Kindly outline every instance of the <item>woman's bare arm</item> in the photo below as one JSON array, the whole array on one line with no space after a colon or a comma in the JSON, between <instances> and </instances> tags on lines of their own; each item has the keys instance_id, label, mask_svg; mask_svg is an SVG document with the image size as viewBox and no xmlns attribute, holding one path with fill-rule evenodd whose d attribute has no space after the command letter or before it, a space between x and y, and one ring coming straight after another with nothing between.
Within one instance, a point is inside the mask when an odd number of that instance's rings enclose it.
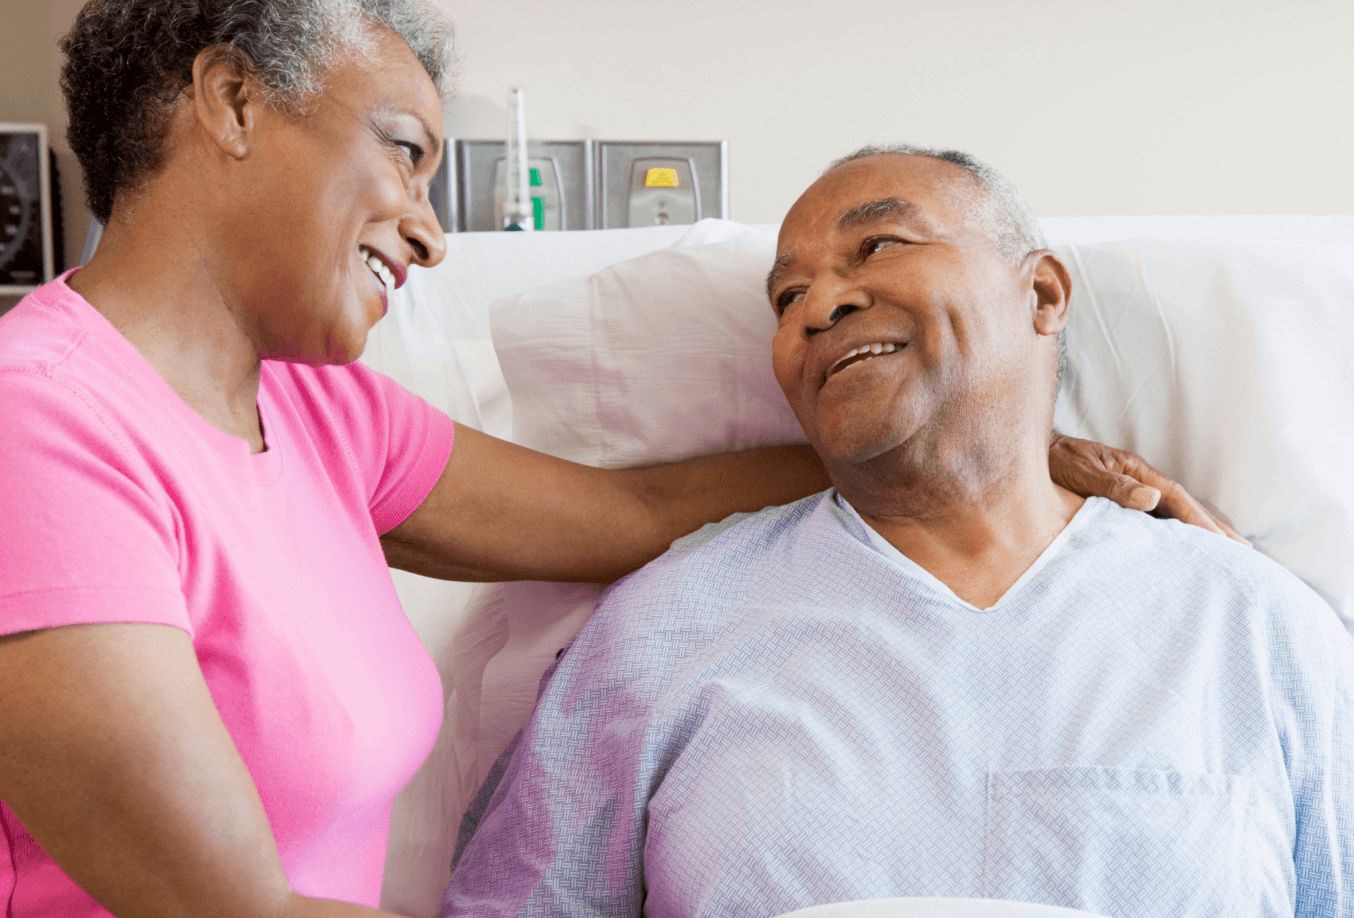
<instances>
[{"instance_id":1,"label":"woman's bare arm","mask_svg":"<svg viewBox=\"0 0 1354 918\"><path fill-rule=\"evenodd\" d=\"M808 446L775 447L707 457L645 469L601 470L550 457L458 425L454 449L444 472L420 508L381 540L390 565L440 579L482 581L526 579L609 583L660 555L675 539L728 514L789 502L830 486L819 459ZM1132 509L1151 510L1220 532L1224 529L1179 486L1132 453L1072 438L1056 437L1049 456L1054 480L1080 494L1106 496Z\"/></svg>"},{"instance_id":2,"label":"woman's bare arm","mask_svg":"<svg viewBox=\"0 0 1354 918\"><path fill-rule=\"evenodd\" d=\"M644 469L602 470L551 457L457 424L455 445L445 470L422 506L381 540L391 566L442 579L480 581L529 579L574 582L611 582L665 552L674 539L735 512L785 503L826 488L830 484L819 460L808 446L774 447L706 457Z\"/></svg>"},{"instance_id":3,"label":"woman's bare arm","mask_svg":"<svg viewBox=\"0 0 1354 918\"><path fill-rule=\"evenodd\" d=\"M358 906L307 899L290 890L255 786L218 714L202 676L188 634L170 626L151 624L97 624L66 626L0 637L0 795L42 848L75 881L118 918L167 918L188 915L228 918L352 918L384 914Z\"/></svg>"}]
</instances>

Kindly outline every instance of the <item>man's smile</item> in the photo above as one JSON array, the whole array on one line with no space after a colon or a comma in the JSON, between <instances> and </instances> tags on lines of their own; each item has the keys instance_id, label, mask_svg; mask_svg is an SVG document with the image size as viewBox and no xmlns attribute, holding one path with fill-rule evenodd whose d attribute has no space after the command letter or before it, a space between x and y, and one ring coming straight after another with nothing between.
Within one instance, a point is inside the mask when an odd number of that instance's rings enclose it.
<instances>
[{"instance_id":1,"label":"man's smile","mask_svg":"<svg viewBox=\"0 0 1354 918\"><path fill-rule=\"evenodd\" d=\"M827 369L826 378L830 378L847 367L884 354L892 354L907 346L905 342L879 341L860 345L852 348L835 360Z\"/></svg>"}]
</instances>

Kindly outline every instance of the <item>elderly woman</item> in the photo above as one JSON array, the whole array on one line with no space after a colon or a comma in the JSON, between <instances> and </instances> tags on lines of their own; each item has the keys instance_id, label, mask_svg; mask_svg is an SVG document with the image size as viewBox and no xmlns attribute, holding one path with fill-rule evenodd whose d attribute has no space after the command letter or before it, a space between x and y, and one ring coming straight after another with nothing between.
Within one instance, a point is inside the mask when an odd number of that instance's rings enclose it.
<instances>
[{"instance_id":1,"label":"elderly woman","mask_svg":"<svg viewBox=\"0 0 1354 918\"><path fill-rule=\"evenodd\" d=\"M431 748L443 706L436 672L399 608L386 564L450 579L611 580L657 556L674 537L730 512L791 500L827 483L807 449L761 450L641 471L599 471L548 458L465 429L354 360L412 265L436 265L445 243L425 193L442 153L442 86L448 66L448 29L409 0L93 0L64 41L71 141L85 171L89 203L107 231L91 264L34 292L0 322L0 483L0 895L13 915L349 915L377 907L392 800ZM1068 485L1148 505L1165 489L1176 513L1208 523L1189 500L1129 455L1063 442L1054 463Z\"/></svg>"}]
</instances>

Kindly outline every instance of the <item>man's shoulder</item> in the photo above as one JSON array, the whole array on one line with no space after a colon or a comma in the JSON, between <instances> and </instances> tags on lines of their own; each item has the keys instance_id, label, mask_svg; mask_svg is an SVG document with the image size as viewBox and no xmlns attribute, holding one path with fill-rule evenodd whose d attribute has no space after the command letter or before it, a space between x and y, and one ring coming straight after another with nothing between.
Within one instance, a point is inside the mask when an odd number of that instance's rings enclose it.
<instances>
[{"instance_id":1,"label":"man's shoulder","mask_svg":"<svg viewBox=\"0 0 1354 918\"><path fill-rule=\"evenodd\" d=\"M821 523L820 517L831 502L831 491L824 491L785 505L767 507L758 512L733 514L723 520L705 525L700 529L675 541L667 552L625 579L639 587L661 581L681 580L701 576L714 567L740 576L771 561L777 549L804 537Z\"/></svg>"},{"instance_id":2,"label":"man's shoulder","mask_svg":"<svg viewBox=\"0 0 1354 918\"><path fill-rule=\"evenodd\" d=\"M786 505L769 507L754 513L740 513L710 524L674 542L666 553L612 586L603 597L599 615L613 608L641 628L648 609L665 622L676 621L685 611L708 619L736 606L750 592L756 593L758 580L794 569L799 576L810 573L802 566L786 555L790 550L813 554L815 542L831 536L831 523L824 525L831 501L829 490Z\"/></svg>"},{"instance_id":3,"label":"man's shoulder","mask_svg":"<svg viewBox=\"0 0 1354 918\"><path fill-rule=\"evenodd\" d=\"M782 539L792 532L807 525L814 514L833 492L823 491L788 504L768 507L756 512L733 514L720 521L707 524L696 531L674 541L668 552L648 566L656 569L665 565L679 565L687 563L687 557L694 553L727 551L738 545L759 545L765 548Z\"/></svg>"},{"instance_id":4,"label":"man's shoulder","mask_svg":"<svg viewBox=\"0 0 1354 918\"><path fill-rule=\"evenodd\" d=\"M1090 525L1075 534L1068 546L1099 554L1117 568L1116 576L1131 574L1140 584L1160 584L1178 592L1183 602L1206 593L1233 610L1245 610L1266 620L1268 625L1289 628L1295 619L1311 621L1320 630L1342 630L1332 608L1295 574L1258 550L1177 520L1157 519L1137 511L1126 510L1108 500L1095 499L1097 512Z\"/></svg>"}]
</instances>

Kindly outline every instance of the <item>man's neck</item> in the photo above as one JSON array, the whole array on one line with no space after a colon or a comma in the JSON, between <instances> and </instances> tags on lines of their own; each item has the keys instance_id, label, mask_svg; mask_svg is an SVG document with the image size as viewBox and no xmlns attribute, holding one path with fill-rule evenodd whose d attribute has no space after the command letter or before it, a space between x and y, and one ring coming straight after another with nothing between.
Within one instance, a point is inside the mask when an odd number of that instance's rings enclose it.
<instances>
[{"instance_id":1,"label":"man's neck","mask_svg":"<svg viewBox=\"0 0 1354 918\"><path fill-rule=\"evenodd\" d=\"M1002 468L985 467L986 474L958 475L949 470L909 467L861 470L864 474L833 474L834 484L861 517L894 547L950 588L959 598L982 610L994 605L1029 568L1071 520L1084 500L1054 484L1049 477L1046 455L1029 455Z\"/></svg>"}]
</instances>

